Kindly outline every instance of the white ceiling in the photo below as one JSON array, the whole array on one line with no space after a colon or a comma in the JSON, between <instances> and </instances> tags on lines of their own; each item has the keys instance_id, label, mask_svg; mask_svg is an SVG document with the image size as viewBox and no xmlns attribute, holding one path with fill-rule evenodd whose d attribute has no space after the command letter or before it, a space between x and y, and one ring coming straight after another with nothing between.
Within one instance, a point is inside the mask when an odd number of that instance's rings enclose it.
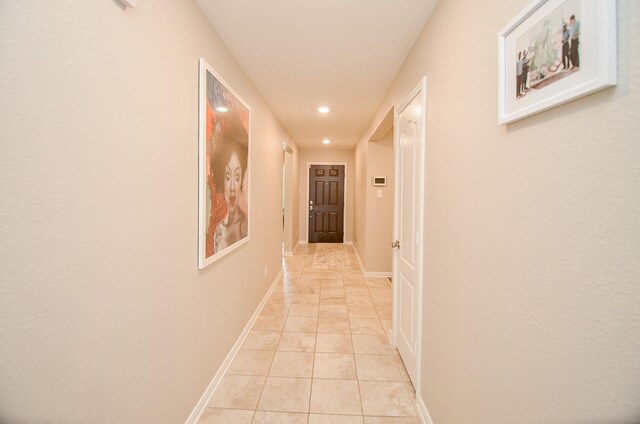
<instances>
[{"instance_id":1,"label":"white ceiling","mask_svg":"<svg viewBox=\"0 0 640 424\"><path fill-rule=\"evenodd\" d=\"M404 59L423 28L437 0L196 0L226 45L267 101L280 121L302 149L327 148L320 143L324 137L332 140L331 148L352 149L368 126ZM331 113L323 115L316 110L321 104L331 107Z\"/></svg>"}]
</instances>

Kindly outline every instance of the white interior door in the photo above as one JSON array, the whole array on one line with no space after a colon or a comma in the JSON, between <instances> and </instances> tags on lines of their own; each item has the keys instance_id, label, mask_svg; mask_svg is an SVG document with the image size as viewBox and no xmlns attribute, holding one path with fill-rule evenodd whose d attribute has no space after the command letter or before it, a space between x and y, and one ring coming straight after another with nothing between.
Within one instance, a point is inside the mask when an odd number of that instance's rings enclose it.
<instances>
[{"instance_id":1,"label":"white interior door","mask_svg":"<svg viewBox=\"0 0 640 424\"><path fill-rule=\"evenodd\" d=\"M424 120L426 105L426 79L423 79L397 111L395 124L396 138L395 148L396 152L396 189L394 223L395 243L393 267L394 307L393 339L415 388L418 389L419 374L421 311L422 249L423 189L425 129Z\"/></svg>"}]
</instances>

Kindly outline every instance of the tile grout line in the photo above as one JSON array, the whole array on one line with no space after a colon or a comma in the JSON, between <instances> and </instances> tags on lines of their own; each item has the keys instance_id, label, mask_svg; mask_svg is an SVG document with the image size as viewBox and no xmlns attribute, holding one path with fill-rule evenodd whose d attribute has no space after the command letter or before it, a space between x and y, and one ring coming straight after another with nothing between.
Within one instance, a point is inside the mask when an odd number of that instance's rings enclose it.
<instances>
[{"instance_id":1,"label":"tile grout line","mask_svg":"<svg viewBox=\"0 0 640 424\"><path fill-rule=\"evenodd\" d=\"M315 362L316 356L318 328L319 314L319 307L322 291L322 287L320 287L318 297L318 310L316 314L316 330L314 338L314 344L312 364L311 375L311 383L309 395L309 402L307 410L307 424L311 423L310 422L311 412L311 404L314 384Z\"/></svg>"},{"instance_id":2,"label":"tile grout line","mask_svg":"<svg viewBox=\"0 0 640 424\"><path fill-rule=\"evenodd\" d=\"M358 371L355 355L355 347L353 341L353 333L350 332L350 336L351 340L353 354L354 358L354 362L356 369L356 378L358 391L358 395L360 399L360 408L361 414L364 418L364 414L363 399L362 394L360 386L360 377ZM351 318L349 314L348 315L350 321L350 317ZM363 417L363 421L364 423L364 419Z\"/></svg>"},{"instance_id":3,"label":"tile grout line","mask_svg":"<svg viewBox=\"0 0 640 424\"><path fill-rule=\"evenodd\" d=\"M313 398L313 392L314 382L327 379L332 380L354 381L354 379L329 377L323 378L315 378L316 361L316 357L318 353L318 345L317 343L319 334L344 334L348 333L350 343L351 351L350 355L353 359L353 363L355 367L355 381L357 385L358 393L360 400L359 414L355 414L342 412L341 414L324 412L318 412L317 414L325 416L335 416L342 415L356 417L360 417L364 421L365 417L374 417L379 415L371 414L365 415L364 412L362 393L360 383L365 381L380 382L401 382L405 393L411 398L412 397L404 375L400 369L401 364L395 350L391 348L391 355L378 352L372 352L359 354L363 357L393 357L393 362L395 366L395 371L400 374L400 379L396 380L382 379L383 380L369 379L362 380L358 372L352 323L355 319L349 310L349 303L346 301L347 295L345 288L345 277L353 278L356 280L350 287L358 288L356 287L366 288L368 296L364 300L375 309L376 318L357 318L362 320L371 319L370 323L375 320L379 326L383 327L380 313L373 300L373 296L371 292L372 287L368 283L361 270L344 266L333 268L329 266L323 266L315 267L311 261L314 257L310 248L304 255L305 257L301 269L299 267L299 259L292 264L292 269L287 268L289 260L285 259L285 274L277 285L281 285L282 292L276 294L284 295L282 304L286 306L286 314L281 328L277 331L278 337L274 353L269 365L265 379L265 383L261 389L256 406L254 407L251 419L254 423L258 410L258 406L262 400L265 393L267 379L271 378L270 374L273 369L273 365L275 362L275 356L280 352L279 347L284 335L286 322L291 315L293 308L295 297L300 294L298 290L302 287L300 284L306 273L308 283L303 286L312 287L318 287L318 301L317 308L314 315L310 315L311 317L315 316L315 331L311 332L314 336L314 340L310 382L309 403L307 410L307 424L311 423L311 402ZM335 305L344 305L344 309L346 309L346 321L348 324L348 332L345 333L341 332L336 333L335 329L331 331L319 332L320 314L323 294L330 290L335 290L341 288L345 304L337 303ZM373 329L369 330L365 329L357 335L370 336L379 336L378 329ZM275 413L292 414L291 411L267 409L263 410L268 414L272 412ZM290 284L284 285L285 276L294 274ZM356 291L348 294L357 298L363 291L355 290ZM284 309L284 308L274 307L273 310L280 314ZM337 318L344 319L344 316L330 317L322 317L324 318ZM295 379L307 380L307 378L301 377L291 377ZM339 279L334 275L328 274L339 273ZM292 299L288 299L287 295L293 295ZM341 315L338 313L330 313L330 315ZM375 281L373 281L374 288L378 289L381 287L375 287ZM325 276L331 277L331 279L325 280ZM338 283L340 284L337 288L333 283ZM296 257L301 255L294 255L290 260ZM309 332L303 331L299 332L303 334ZM259 351L260 349L245 349ZM357 271L357 274L353 273L353 269ZM290 352L299 352L297 349ZM333 303L327 303L327 305L334 305ZM368 325L366 320L364 326ZM349 246L345 250L349 251ZM347 257L352 262L350 256ZM357 280L362 278L362 282ZM269 304L276 305L274 302ZM308 277L312 274L314 277ZM308 292L305 294L314 294ZM315 277L319 273L319 277ZM305 311L303 314L309 313Z\"/></svg>"},{"instance_id":4,"label":"tile grout line","mask_svg":"<svg viewBox=\"0 0 640 424\"><path fill-rule=\"evenodd\" d=\"M258 410L258 407L262 398L269 376L275 357L278 351L277 349L280 342L282 338L283 329L285 328L283 323L283 327L280 332L278 339L278 343L276 344L275 351L266 374L265 379L264 385L263 385L255 407L253 417L251 422L253 423ZM291 307L290 303L287 312L288 317L288 312ZM285 267L285 273L287 272L286 265ZM284 273L282 277L284 279ZM297 282L295 286L297 287ZM285 321L286 323L286 318Z\"/></svg>"},{"instance_id":5,"label":"tile grout line","mask_svg":"<svg viewBox=\"0 0 640 424\"><path fill-rule=\"evenodd\" d=\"M262 398L267 382L269 375L273 362L275 359L275 355L277 352L277 347L282 337L282 332L281 330L278 338L278 342L276 345L276 349L269 365L269 367L266 373L265 379L264 383L260 392L260 396L258 397L258 401L255 406L254 411L253 417L251 422L252 424L255 419L255 417L257 413L258 407Z\"/></svg>"}]
</instances>

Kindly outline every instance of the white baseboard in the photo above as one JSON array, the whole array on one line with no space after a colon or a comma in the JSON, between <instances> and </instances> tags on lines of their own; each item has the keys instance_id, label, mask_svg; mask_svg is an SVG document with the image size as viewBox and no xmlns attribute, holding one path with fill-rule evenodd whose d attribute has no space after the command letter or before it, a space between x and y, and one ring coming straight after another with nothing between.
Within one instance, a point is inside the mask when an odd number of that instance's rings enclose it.
<instances>
[{"instance_id":1,"label":"white baseboard","mask_svg":"<svg viewBox=\"0 0 640 424\"><path fill-rule=\"evenodd\" d=\"M290 252L285 251L283 252L283 256L288 257L290 257L294 255L297 249L300 244L301 243L297 243L294 247Z\"/></svg>"},{"instance_id":2,"label":"white baseboard","mask_svg":"<svg viewBox=\"0 0 640 424\"><path fill-rule=\"evenodd\" d=\"M259 316L283 274L284 268L283 267L277 275L258 306L234 345L221 365L185 423L186 424L197 424L200 418L210 401L212 396L244 342L257 318Z\"/></svg>"},{"instance_id":3,"label":"white baseboard","mask_svg":"<svg viewBox=\"0 0 640 424\"><path fill-rule=\"evenodd\" d=\"M366 271L364 272L363 273L364 277L369 278L378 278L391 277L393 273L389 272L370 272Z\"/></svg>"},{"instance_id":4,"label":"white baseboard","mask_svg":"<svg viewBox=\"0 0 640 424\"><path fill-rule=\"evenodd\" d=\"M356 246L355 247L355 243L353 246L354 253L358 262L360 268L362 273L364 274L365 270L360 256Z\"/></svg>"},{"instance_id":5,"label":"white baseboard","mask_svg":"<svg viewBox=\"0 0 640 424\"><path fill-rule=\"evenodd\" d=\"M389 272L369 272L365 269L362 261L358 251L354 243L352 242L345 242L345 244L352 244L354 252L362 273L365 278L391 277L393 273Z\"/></svg>"},{"instance_id":6,"label":"white baseboard","mask_svg":"<svg viewBox=\"0 0 640 424\"><path fill-rule=\"evenodd\" d=\"M308 241L309 240L299 240L298 244L300 245L304 245L309 244ZM353 241L347 241L349 240L342 242L346 245L353 245Z\"/></svg>"},{"instance_id":7,"label":"white baseboard","mask_svg":"<svg viewBox=\"0 0 640 424\"><path fill-rule=\"evenodd\" d=\"M418 414L418 416L422 424L434 424L433 421L430 416L422 398L421 397L419 393L416 393L416 406Z\"/></svg>"},{"instance_id":8,"label":"white baseboard","mask_svg":"<svg viewBox=\"0 0 640 424\"><path fill-rule=\"evenodd\" d=\"M353 241L348 240L343 242L345 243L343 244L348 245L353 245Z\"/></svg>"}]
</instances>

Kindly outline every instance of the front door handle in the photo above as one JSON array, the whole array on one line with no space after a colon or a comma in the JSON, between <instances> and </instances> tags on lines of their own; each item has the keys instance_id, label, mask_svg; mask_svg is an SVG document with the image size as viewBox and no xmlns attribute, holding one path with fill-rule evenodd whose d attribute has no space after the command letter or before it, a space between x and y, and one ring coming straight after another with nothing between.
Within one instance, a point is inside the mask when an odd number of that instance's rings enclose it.
<instances>
[{"instance_id":1,"label":"front door handle","mask_svg":"<svg viewBox=\"0 0 640 424\"><path fill-rule=\"evenodd\" d=\"M400 247L400 242L397 240L391 243L391 247L395 249L399 249Z\"/></svg>"}]
</instances>

